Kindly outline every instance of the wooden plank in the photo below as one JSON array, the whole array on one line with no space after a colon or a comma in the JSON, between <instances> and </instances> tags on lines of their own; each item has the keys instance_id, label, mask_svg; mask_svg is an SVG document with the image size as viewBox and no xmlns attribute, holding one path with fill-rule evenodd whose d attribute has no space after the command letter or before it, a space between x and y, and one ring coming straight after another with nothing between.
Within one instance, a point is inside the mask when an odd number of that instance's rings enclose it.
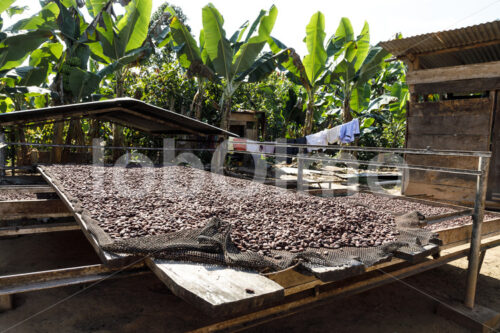
<instances>
[{"instance_id":1,"label":"wooden plank","mask_svg":"<svg viewBox=\"0 0 500 333\"><path fill-rule=\"evenodd\" d=\"M209 314L220 316L239 313L263 306L281 300L284 296L284 288L275 282L257 273L228 267L181 262L147 258L146 263L153 271L167 286L173 293L193 305Z\"/></svg>"},{"instance_id":2,"label":"wooden plank","mask_svg":"<svg viewBox=\"0 0 500 333\"><path fill-rule=\"evenodd\" d=\"M413 264L424 261L426 257L439 253L439 246L435 244L428 244L424 245L422 250L416 252L412 251L407 247L403 247L398 249L394 254L395 258L399 258Z\"/></svg>"},{"instance_id":3,"label":"wooden plank","mask_svg":"<svg viewBox=\"0 0 500 333\"><path fill-rule=\"evenodd\" d=\"M0 201L0 220L28 219L33 218L45 218L66 217L71 216L71 213L60 199L42 199L38 200L29 200L7 201Z\"/></svg>"},{"instance_id":4,"label":"wooden plank","mask_svg":"<svg viewBox=\"0 0 500 333\"><path fill-rule=\"evenodd\" d=\"M492 110L493 128L491 134L491 146L492 156L490 160L490 168L488 178L488 194L487 198L490 199L493 193L500 193L500 91L491 91L490 94L490 99L492 99Z\"/></svg>"},{"instance_id":5,"label":"wooden plank","mask_svg":"<svg viewBox=\"0 0 500 333\"><path fill-rule=\"evenodd\" d=\"M436 185L428 183L421 183L417 182L409 181L405 190L405 196L420 196L424 198L431 198L436 200L440 200L444 201L453 202L464 205L468 205L472 203L475 195L475 190L471 188L469 189L464 187L445 185Z\"/></svg>"},{"instance_id":6,"label":"wooden plank","mask_svg":"<svg viewBox=\"0 0 500 333\"><path fill-rule=\"evenodd\" d=\"M472 224L461 226L443 230L438 230L439 238L443 244L441 247L443 249L467 243L471 240ZM482 237L491 237L500 234L500 218L495 218L495 219L484 221L482 225Z\"/></svg>"},{"instance_id":7,"label":"wooden plank","mask_svg":"<svg viewBox=\"0 0 500 333\"><path fill-rule=\"evenodd\" d=\"M408 72L406 79L407 83L411 85L416 84L434 83L441 82L470 79L496 78L500 77L500 61L495 61L493 62L455 66L445 67L430 69L416 70Z\"/></svg>"},{"instance_id":8,"label":"wooden plank","mask_svg":"<svg viewBox=\"0 0 500 333\"><path fill-rule=\"evenodd\" d=\"M5 193L54 193L54 190L48 185L0 185L0 192Z\"/></svg>"},{"instance_id":9,"label":"wooden plank","mask_svg":"<svg viewBox=\"0 0 500 333\"><path fill-rule=\"evenodd\" d=\"M487 136L482 134L472 135L448 134L423 134L413 135L410 131L408 141L408 148L425 149L429 147L433 149L450 150L456 150L458 146L468 150L477 150L484 151L489 149L489 141Z\"/></svg>"},{"instance_id":10,"label":"wooden plank","mask_svg":"<svg viewBox=\"0 0 500 333\"><path fill-rule=\"evenodd\" d=\"M41 176L28 175L24 175L22 176L11 176L1 177L0 180L0 184L3 185L29 185L46 184L46 183Z\"/></svg>"},{"instance_id":11,"label":"wooden plank","mask_svg":"<svg viewBox=\"0 0 500 333\"><path fill-rule=\"evenodd\" d=\"M418 117L426 117L469 116L475 116L489 114L490 99L486 97L477 97L479 98L474 98L450 100L445 100L437 102L431 102L411 103L411 113L407 116L411 119Z\"/></svg>"},{"instance_id":12,"label":"wooden plank","mask_svg":"<svg viewBox=\"0 0 500 333\"><path fill-rule=\"evenodd\" d=\"M406 154L405 158L405 162L411 165L421 165L448 168L466 169L475 170L477 169L478 161L478 157L472 157L464 156L465 157L450 156L421 155Z\"/></svg>"},{"instance_id":13,"label":"wooden plank","mask_svg":"<svg viewBox=\"0 0 500 333\"><path fill-rule=\"evenodd\" d=\"M458 187L470 188L475 190L475 186L476 182L475 176L470 175L450 174L440 172L421 170L411 170L409 173L409 181L417 183L424 183L436 185L442 185Z\"/></svg>"},{"instance_id":14,"label":"wooden plank","mask_svg":"<svg viewBox=\"0 0 500 333\"><path fill-rule=\"evenodd\" d=\"M463 135L476 135L480 134L489 137L489 127L490 119L489 112L485 112L483 114L471 115L436 116L429 113L427 117L413 116L408 117L408 130L411 135L452 135L456 134Z\"/></svg>"},{"instance_id":15,"label":"wooden plank","mask_svg":"<svg viewBox=\"0 0 500 333\"><path fill-rule=\"evenodd\" d=\"M419 94L435 94L452 93L472 93L485 92L495 90L500 90L500 78L485 78L480 80L474 79L460 80L454 81L409 85L409 89L412 95L415 96Z\"/></svg>"},{"instance_id":16,"label":"wooden plank","mask_svg":"<svg viewBox=\"0 0 500 333\"><path fill-rule=\"evenodd\" d=\"M5 236L13 236L34 234L54 232L68 231L75 230L80 230L80 226L75 223L47 223L43 224L34 225L26 226L18 226L4 227L0 227L0 237Z\"/></svg>"},{"instance_id":17,"label":"wooden plank","mask_svg":"<svg viewBox=\"0 0 500 333\"><path fill-rule=\"evenodd\" d=\"M366 267L363 263L353 259L347 261L341 265L330 267L326 267L320 266L311 268L311 272L319 279L323 282L330 282L342 280L354 276L359 275L365 272Z\"/></svg>"}]
</instances>

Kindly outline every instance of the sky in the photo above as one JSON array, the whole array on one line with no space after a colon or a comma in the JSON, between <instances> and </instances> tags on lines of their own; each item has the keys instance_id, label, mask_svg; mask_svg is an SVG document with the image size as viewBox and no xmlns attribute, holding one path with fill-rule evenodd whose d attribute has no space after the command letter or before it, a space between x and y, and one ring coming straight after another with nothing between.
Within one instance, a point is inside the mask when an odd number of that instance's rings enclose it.
<instances>
[{"instance_id":1,"label":"sky","mask_svg":"<svg viewBox=\"0 0 500 333\"><path fill-rule=\"evenodd\" d=\"M376 44L380 41L391 40L398 31L405 37L431 32L453 29L500 19L500 0L416 0L412 1L404 0L352 0L348 1L326 0L211 0L224 17L225 22L224 26L228 37L243 23L247 20L253 21L261 9L268 9L273 4L278 8L278 16L272 34L286 45L295 48L299 54L306 54L306 47L303 41L305 34L305 28L311 16L317 11L321 11L325 16L325 30L328 38L334 33L342 17L347 17L351 20L356 34L359 33L365 21L369 22L370 30L371 44ZM201 28L201 9L209 2L205 0L171 0L170 3L181 7L188 18L187 24L191 25L193 34L197 36ZM31 8L22 16L30 16L37 12L40 8L38 0L17 0L16 5L27 5ZM10 19L4 16L4 27L9 26L21 16L15 16ZM165 1L163 0L153 0L153 12Z\"/></svg>"}]
</instances>

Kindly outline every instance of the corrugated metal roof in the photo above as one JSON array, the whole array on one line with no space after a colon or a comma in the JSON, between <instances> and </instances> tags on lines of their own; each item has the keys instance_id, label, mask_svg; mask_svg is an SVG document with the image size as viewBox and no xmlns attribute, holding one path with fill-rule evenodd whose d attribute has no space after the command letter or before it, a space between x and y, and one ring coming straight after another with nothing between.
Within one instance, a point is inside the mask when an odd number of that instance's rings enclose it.
<instances>
[{"instance_id":1,"label":"corrugated metal roof","mask_svg":"<svg viewBox=\"0 0 500 333\"><path fill-rule=\"evenodd\" d=\"M4 126L34 122L41 122L71 118L82 117L91 118L114 122L130 128L153 134L184 134L207 135L224 135L237 136L237 135L200 121L132 98L118 98L107 100L58 106L6 113L0 114L0 126Z\"/></svg>"},{"instance_id":2,"label":"corrugated metal roof","mask_svg":"<svg viewBox=\"0 0 500 333\"><path fill-rule=\"evenodd\" d=\"M452 30L429 33L401 39L397 39L380 43L379 45L397 57L404 57L409 54L419 55L421 68L432 68L477 63L496 61L500 60L500 20ZM451 48L450 52L437 52Z\"/></svg>"}]
</instances>

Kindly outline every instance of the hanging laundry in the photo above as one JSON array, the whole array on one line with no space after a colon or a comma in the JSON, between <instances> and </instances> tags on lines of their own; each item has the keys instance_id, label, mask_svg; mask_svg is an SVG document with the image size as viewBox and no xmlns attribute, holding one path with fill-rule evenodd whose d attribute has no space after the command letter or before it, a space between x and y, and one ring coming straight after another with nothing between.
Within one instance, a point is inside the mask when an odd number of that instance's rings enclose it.
<instances>
[{"instance_id":1,"label":"hanging laundry","mask_svg":"<svg viewBox=\"0 0 500 333\"><path fill-rule=\"evenodd\" d=\"M241 138L234 138L233 141L233 146L235 151L246 151L247 149L247 143L246 145L247 139Z\"/></svg>"},{"instance_id":2,"label":"hanging laundry","mask_svg":"<svg viewBox=\"0 0 500 333\"><path fill-rule=\"evenodd\" d=\"M324 131L319 132L306 136L307 144L310 145L326 145L328 144L327 135L327 130L322 130ZM317 150L317 148L308 148L309 153L310 152L314 150Z\"/></svg>"},{"instance_id":3,"label":"hanging laundry","mask_svg":"<svg viewBox=\"0 0 500 333\"><path fill-rule=\"evenodd\" d=\"M359 123L358 119L353 119L353 120L345 124L341 125L339 137L341 142L344 143L350 143L354 141L355 137L356 134L360 134Z\"/></svg>"},{"instance_id":4,"label":"hanging laundry","mask_svg":"<svg viewBox=\"0 0 500 333\"><path fill-rule=\"evenodd\" d=\"M273 154L275 151L275 146L273 145L260 145L260 152L267 154Z\"/></svg>"},{"instance_id":5,"label":"hanging laundry","mask_svg":"<svg viewBox=\"0 0 500 333\"><path fill-rule=\"evenodd\" d=\"M260 151L260 146L258 142L250 140L247 141L246 149L248 152L259 153Z\"/></svg>"},{"instance_id":6,"label":"hanging laundry","mask_svg":"<svg viewBox=\"0 0 500 333\"><path fill-rule=\"evenodd\" d=\"M338 142L340 137L340 133L341 125L339 125L327 130L327 140L329 144L339 143Z\"/></svg>"}]
</instances>

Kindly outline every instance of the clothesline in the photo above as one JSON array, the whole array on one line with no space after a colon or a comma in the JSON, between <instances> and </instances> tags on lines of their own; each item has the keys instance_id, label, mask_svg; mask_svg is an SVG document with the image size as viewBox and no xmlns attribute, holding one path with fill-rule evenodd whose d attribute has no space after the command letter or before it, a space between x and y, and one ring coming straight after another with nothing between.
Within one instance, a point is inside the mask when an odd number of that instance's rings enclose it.
<instances>
[{"instance_id":1,"label":"clothesline","mask_svg":"<svg viewBox=\"0 0 500 333\"><path fill-rule=\"evenodd\" d=\"M276 142L259 142L242 138L230 138L229 141L228 150L233 151L244 151L252 153L265 153L270 154L274 153L275 149L279 144L292 145L302 145L311 146L307 148L308 152L320 149L318 146L326 146L329 144L344 143L344 144L353 142L356 135L360 134L358 119L353 119L351 122L337 126L333 128L324 130L301 138L293 139L286 139L286 143ZM293 155L297 155L299 151L299 147L290 146L286 146L286 154Z\"/></svg>"}]
</instances>

